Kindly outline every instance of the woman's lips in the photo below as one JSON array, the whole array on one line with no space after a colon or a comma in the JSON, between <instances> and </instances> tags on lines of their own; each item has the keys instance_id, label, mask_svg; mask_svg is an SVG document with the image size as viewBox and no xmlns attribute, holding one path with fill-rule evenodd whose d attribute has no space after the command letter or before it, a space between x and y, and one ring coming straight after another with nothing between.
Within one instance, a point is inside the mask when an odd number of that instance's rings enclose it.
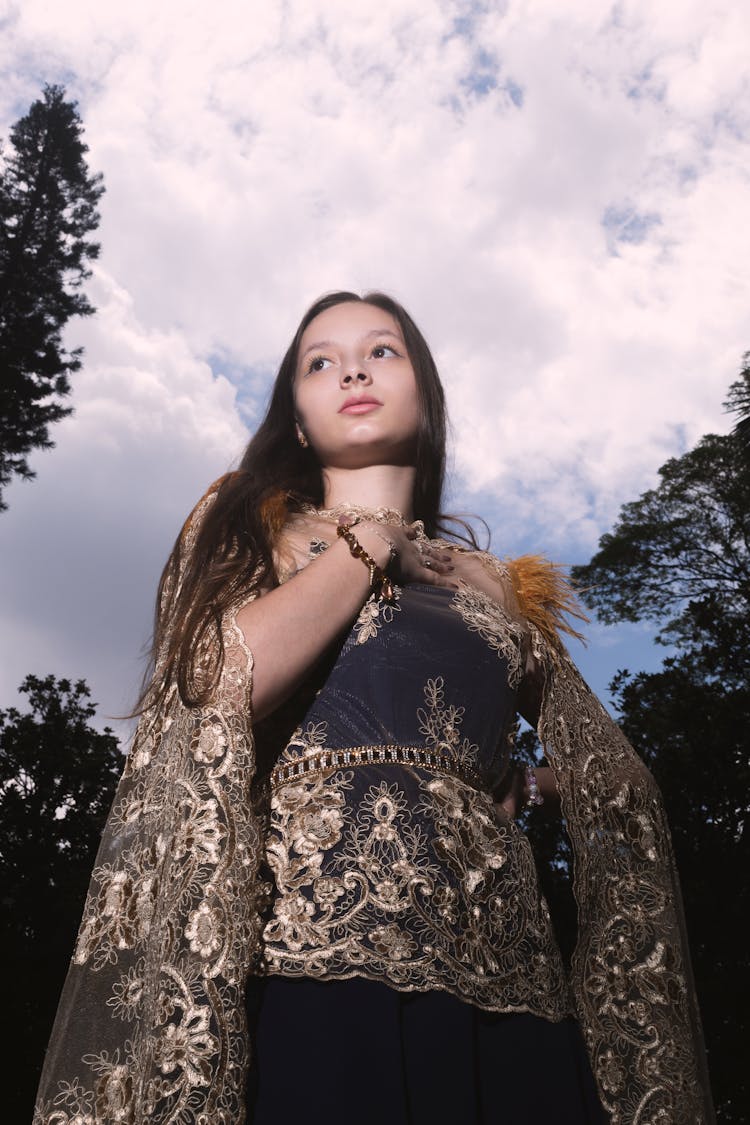
<instances>
[{"instance_id":1,"label":"woman's lips","mask_svg":"<svg viewBox=\"0 0 750 1125\"><path fill-rule=\"evenodd\" d=\"M342 407L339 412L349 414L361 414L368 413L382 405L381 403L370 400L360 401L362 402L351 403Z\"/></svg>"}]
</instances>

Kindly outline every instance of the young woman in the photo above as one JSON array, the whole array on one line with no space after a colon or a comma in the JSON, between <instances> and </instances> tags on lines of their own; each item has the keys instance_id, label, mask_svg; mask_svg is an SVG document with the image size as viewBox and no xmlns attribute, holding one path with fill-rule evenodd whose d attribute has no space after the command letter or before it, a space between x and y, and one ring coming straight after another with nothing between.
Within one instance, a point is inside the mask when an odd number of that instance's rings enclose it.
<instances>
[{"instance_id":1,"label":"young woman","mask_svg":"<svg viewBox=\"0 0 750 1125\"><path fill-rule=\"evenodd\" d=\"M104 836L40 1086L35 1122L348 1122L584 1125L588 1123L707 1122L713 1120L677 884L659 794L650 775L571 665L558 636L576 602L555 568L532 556L504 564L455 534L440 510L445 450L444 398L430 350L406 311L383 294L334 293L308 310L281 364L268 412L237 470L213 485L188 520L167 564L159 592L152 678L142 701L143 714ZM527 841L512 818L527 802L563 811L575 854L580 937L569 977L563 969ZM525 773L511 765L511 736L517 712L538 726L551 767Z\"/></svg>"}]
</instances>

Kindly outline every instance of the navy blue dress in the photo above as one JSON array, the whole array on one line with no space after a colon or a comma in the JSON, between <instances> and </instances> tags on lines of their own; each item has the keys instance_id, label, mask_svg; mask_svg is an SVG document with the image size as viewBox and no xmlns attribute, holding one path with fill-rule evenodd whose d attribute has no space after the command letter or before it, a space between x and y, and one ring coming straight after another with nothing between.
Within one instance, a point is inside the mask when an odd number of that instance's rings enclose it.
<instances>
[{"instance_id":1,"label":"navy blue dress","mask_svg":"<svg viewBox=\"0 0 750 1125\"><path fill-rule=\"evenodd\" d=\"M492 599L464 583L459 591L414 583L397 590L395 604L371 597L345 638L327 654L295 698L257 727L259 807L268 810L264 874L268 891L263 957L248 983L247 1006L253 1052L248 1091L248 1119L257 1124L292 1122L514 1125L602 1125L603 1117L527 839L513 822L494 806L491 793L506 769L527 640L525 630Z\"/></svg>"}]
</instances>

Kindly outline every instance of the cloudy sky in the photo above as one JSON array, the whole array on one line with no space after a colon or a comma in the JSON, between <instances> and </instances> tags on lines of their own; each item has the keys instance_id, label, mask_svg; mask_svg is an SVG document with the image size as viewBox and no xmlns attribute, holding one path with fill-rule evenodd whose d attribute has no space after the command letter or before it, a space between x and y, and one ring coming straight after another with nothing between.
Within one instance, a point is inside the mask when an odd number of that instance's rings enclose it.
<instances>
[{"instance_id":1,"label":"cloudy sky","mask_svg":"<svg viewBox=\"0 0 750 1125\"><path fill-rule=\"evenodd\" d=\"M586 562L623 504L654 483L665 458L685 451L705 432L731 426L720 405L750 343L749 90L750 7L742 0L566 0L513 0L471 3L460 0L287 0L190 2L0 1L0 136L26 111L46 81L63 83L80 104L92 169L105 173L100 258L88 290L98 314L70 325L69 345L85 345L85 367L75 379L74 416L55 428L56 449L32 458L39 479L8 489L9 511L0 516L0 706L9 704L27 672L87 678L103 719L133 704L158 575L182 519L209 482L235 463L263 408L272 375L303 310L320 292L340 288L389 290L409 308L433 347L446 385L454 433L451 505L487 517L499 555L538 549L565 563ZM588 651L574 654L600 694L617 667L655 667L661 657L648 629L593 627Z\"/></svg>"}]
</instances>

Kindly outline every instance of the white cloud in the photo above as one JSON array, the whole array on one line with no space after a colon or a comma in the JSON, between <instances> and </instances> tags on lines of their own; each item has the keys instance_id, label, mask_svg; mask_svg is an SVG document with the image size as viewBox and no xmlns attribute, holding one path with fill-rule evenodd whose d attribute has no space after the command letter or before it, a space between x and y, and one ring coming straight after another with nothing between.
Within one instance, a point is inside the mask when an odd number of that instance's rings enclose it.
<instances>
[{"instance_id":1,"label":"white cloud","mask_svg":"<svg viewBox=\"0 0 750 1125\"><path fill-rule=\"evenodd\" d=\"M98 316L71 328L71 340L87 346L86 366L75 380L76 416L56 429L57 450L35 459L39 480L12 488L0 532L6 542L0 572L9 592L0 698L31 668L44 672L46 654L61 674L87 674L111 711L132 697L133 654L144 637L155 577L180 520L205 485L237 456L246 438L231 384L210 371L230 373L255 418L266 390L261 376L276 365L304 307L321 291L341 287L389 289L409 307L433 344L445 377L457 439L458 494L485 499L505 538L584 558L623 502L653 482L658 464L710 428L728 428L720 404L750 338L746 207L750 102L744 57L750 13L735 2L600 5L591 0L510 0L506 5L396 0L355 8L342 2L161 4L27 1L7 7L0 53L0 133L25 110L44 80L64 82L81 103L92 167L105 171L101 265L92 294Z\"/></svg>"},{"instance_id":2,"label":"white cloud","mask_svg":"<svg viewBox=\"0 0 750 1125\"><path fill-rule=\"evenodd\" d=\"M0 581L3 591L3 644L0 653L0 683L6 700L27 672L88 678L108 714L128 712L135 701L139 653L148 639L154 595L160 571L185 515L210 480L229 468L246 436L235 409L235 390L225 378L212 378L207 365L196 359L176 332L147 332L134 316L130 299L99 269L91 293L100 311L75 334L86 339L88 363L75 379L74 415L54 428L55 450L35 458L38 481L15 483L8 491L9 508L1 523Z\"/></svg>"}]
</instances>

